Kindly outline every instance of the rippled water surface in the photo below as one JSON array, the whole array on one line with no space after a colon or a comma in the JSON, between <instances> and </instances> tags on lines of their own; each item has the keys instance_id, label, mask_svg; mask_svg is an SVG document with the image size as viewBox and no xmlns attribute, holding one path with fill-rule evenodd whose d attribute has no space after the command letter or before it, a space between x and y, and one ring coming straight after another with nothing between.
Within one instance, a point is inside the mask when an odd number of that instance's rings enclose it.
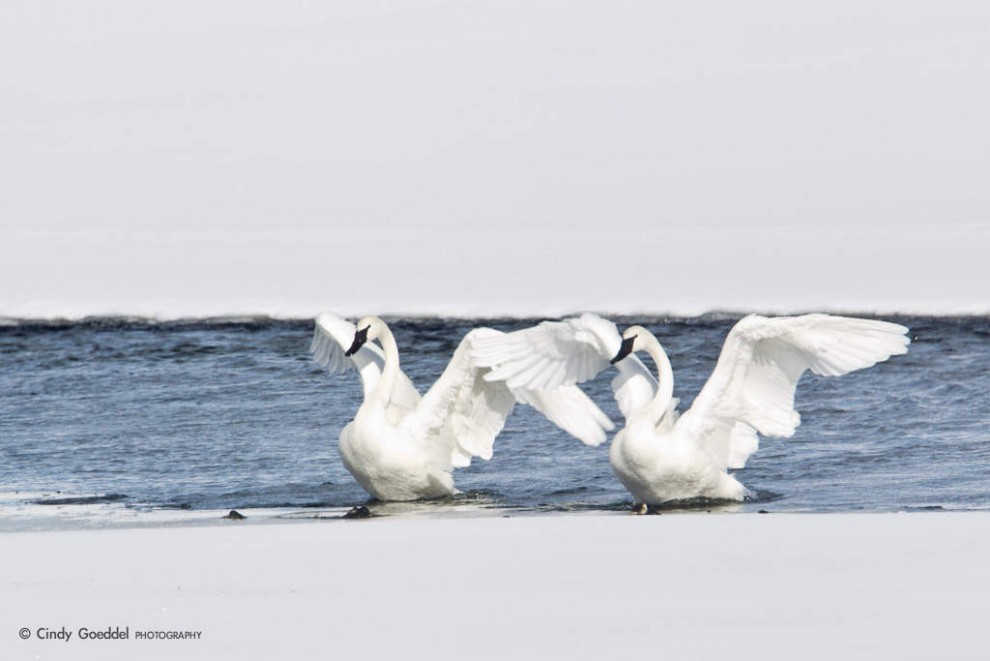
<instances>
[{"instance_id":1,"label":"rippled water surface","mask_svg":"<svg viewBox=\"0 0 990 661\"><path fill-rule=\"evenodd\" d=\"M362 398L356 374L328 377L307 355L313 322L254 319L158 323L139 320L100 319L69 323L8 322L0 327L0 472L0 516L14 504L109 505L120 508L334 508L364 503L368 498L341 465L336 444L340 429L352 418ZM911 352L871 369L832 379L804 376L795 399L804 422L791 440L767 439L738 476L759 497L739 509L826 511L990 508L990 320L983 318L888 318L911 326ZM494 459L455 472L455 483L466 493L454 503L553 510L624 509L632 500L610 471L606 446L583 447L527 407L517 407L496 443ZM687 319L618 319L618 324L641 323L653 330L667 349L675 371L675 391L685 411L713 367L724 338L736 317L713 316ZM482 324L508 331L531 325L537 320L490 320L392 319L405 370L422 392L436 379L465 332ZM588 386L590 394L619 423L606 372Z\"/></svg>"}]
</instances>

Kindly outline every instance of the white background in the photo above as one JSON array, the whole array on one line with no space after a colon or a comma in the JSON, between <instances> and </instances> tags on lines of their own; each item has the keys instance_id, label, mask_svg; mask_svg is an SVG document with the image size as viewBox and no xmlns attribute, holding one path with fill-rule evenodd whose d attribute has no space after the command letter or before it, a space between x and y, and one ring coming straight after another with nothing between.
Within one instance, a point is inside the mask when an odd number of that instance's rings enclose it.
<instances>
[{"instance_id":1,"label":"white background","mask_svg":"<svg viewBox=\"0 0 990 661\"><path fill-rule=\"evenodd\" d=\"M278 2L198 0L153 3L5 1L0 7L0 316L40 316L121 313L170 316L257 313L309 316L324 308L346 313L556 314L579 310L695 313L712 309L988 312L986 248L990 247L990 8L984 2L608 2L552 1Z\"/></svg>"}]
</instances>

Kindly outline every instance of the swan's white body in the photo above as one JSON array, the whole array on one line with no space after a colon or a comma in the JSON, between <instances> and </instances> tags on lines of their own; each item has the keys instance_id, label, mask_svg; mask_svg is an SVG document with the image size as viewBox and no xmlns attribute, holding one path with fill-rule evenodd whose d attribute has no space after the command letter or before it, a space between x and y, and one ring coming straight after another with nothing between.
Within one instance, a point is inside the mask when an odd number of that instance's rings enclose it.
<instances>
[{"instance_id":1,"label":"swan's white body","mask_svg":"<svg viewBox=\"0 0 990 661\"><path fill-rule=\"evenodd\" d=\"M533 405L556 424L589 445L602 444L613 424L578 387L565 387L550 391L511 387L482 378L489 370L475 364L468 353L475 339L498 337L503 333L487 328L475 329L465 336L442 375L423 397L400 368L398 349L389 327L378 317L365 317L357 326L326 311L318 316L311 350L316 360L333 374L358 369L365 397L354 419L340 432L339 447L344 465L367 492L379 500L410 500L441 497L456 493L451 470L469 465L472 457L491 458L494 440L517 401ZM352 345L358 328L367 329L367 341L349 357L344 350ZM378 338L381 348L370 342Z\"/></svg>"},{"instance_id":2,"label":"swan's white body","mask_svg":"<svg viewBox=\"0 0 990 661\"><path fill-rule=\"evenodd\" d=\"M627 424L613 439L609 459L617 476L638 502L652 504L696 498L742 501L748 490L727 470L742 467L758 446L758 433L771 437L792 437L801 420L793 405L796 386L804 371L830 377L869 367L908 350L907 328L892 323L819 314L768 319L753 314L739 321L728 335L714 371L689 410L678 418L673 391L673 372L666 353L654 335L640 326L629 327L621 337L613 323L589 313L578 318L546 323L499 337L485 338L474 345L474 362L494 368L484 378L502 381L512 387L552 388L580 383L597 375L617 356L619 373L611 384ZM625 355L640 350L649 353L658 368L658 380L635 355Z\"/></svg>"}]
</instances>

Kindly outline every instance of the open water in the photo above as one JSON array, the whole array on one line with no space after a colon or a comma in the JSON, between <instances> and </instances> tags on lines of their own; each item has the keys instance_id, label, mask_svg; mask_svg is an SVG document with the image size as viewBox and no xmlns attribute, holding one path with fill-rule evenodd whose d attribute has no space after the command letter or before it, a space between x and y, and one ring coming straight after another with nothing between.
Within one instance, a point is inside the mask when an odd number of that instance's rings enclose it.
<instances>
[{"instance_id":1,"label":"open water","mask_svg":"<svg viewBox=\"0 0 990 661\"><path fill-rule=\"evenodd\" d=\"M369 499L343 467L337 451L337 435L354 414L362 398L356 373L331 378L309 358L312 320L218 319L158 322L141 319L100 318L71 322L0 321L0 517L18 521L56 511L70 521L73 511L132 512L268 508L306 513L360 505ZM911 327L910 353L864 371L829 379L805 375L795 398L804 422L791 440L766 439L737 477L757 495L753 501L730 509L748 511L990 510L990 318L885 317ZM528 407L518 406L496 443L494 459L455 471L455 482L464 493L448 501L416 506L419 510L583 511L628 509L633 500L610 471L607 444L591 449L570 438ZM711 371L727 332L738 316L710 315L696 318L620 318L618 324L644 323L668 350L675 373L675 393L685 411ZM539 320L391 319L405 370L422 392L439 376L463 335L482 324L507 331L531 325ZM590 395L620 424L606 373L587 385Z\"/></svg>"}]
</instances>

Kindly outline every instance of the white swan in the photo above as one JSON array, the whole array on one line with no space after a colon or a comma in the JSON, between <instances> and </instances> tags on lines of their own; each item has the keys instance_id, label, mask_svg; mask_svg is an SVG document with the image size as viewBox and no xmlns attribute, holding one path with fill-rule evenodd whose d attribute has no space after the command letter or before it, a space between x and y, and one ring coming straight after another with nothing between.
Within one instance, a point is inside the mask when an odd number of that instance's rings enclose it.
<instances>
[{"instance_id":1,"label":"white swan","mask_svg":"<svg viewBox=\"0 0 990 661\"><path fill-rule=\"evenodd\" d=\"M740 468L758 447L758 433L770 437L792 437L801 420L793 405L797 382L806 370L822 376L836 376L868 367L908 350L907 328L893 323L820 314L775 318L751 315L739 321L729 333L712 374L689 410L678 418L673 391L673 373L668 357L656 337L642 326L631 326L620 336L614 323L587 313L579 318L547 323L498 337L481 338L472 351L476 363L494 368L484 378L504 381L509 387L548 388L579 383L592 378L613 363L620 371L611 383L626 425L615 437L610 448L610 462L619 479L639 503L653 504L695 498L742 501L749 492L727 469ZM657 380L633 353L644 350L658 367Z\"/></svg>"},{"instance_id":2,"label":"white swan","mask_svg":"<svg viewBox=\"0 0 990 661\"><path fill-rule=\"evenodd\" d=\"M613 424L583 392L575 386L545 391L537 389L509 387L498 381L486 381L483 377L489 370L475 365L468 354L474 340L502 336L502 332L486 328L474 329L465 336L444 372L423 397L401 369L396 341L386 323L376 316L363 317L356 325L325 311L317 317L311 350L316 361L334 374L357 368L363 385L364 399L354 419L340 432L339 449L344 465L367 492L379 500L409 500L440 497L455 493L451 469L469 465L472 457L491 458L494 440L517 401L530 404L570 434L590 445L602 444ZM370 341L378 339L380 348Z\"/></svg>"}]
</instances>

